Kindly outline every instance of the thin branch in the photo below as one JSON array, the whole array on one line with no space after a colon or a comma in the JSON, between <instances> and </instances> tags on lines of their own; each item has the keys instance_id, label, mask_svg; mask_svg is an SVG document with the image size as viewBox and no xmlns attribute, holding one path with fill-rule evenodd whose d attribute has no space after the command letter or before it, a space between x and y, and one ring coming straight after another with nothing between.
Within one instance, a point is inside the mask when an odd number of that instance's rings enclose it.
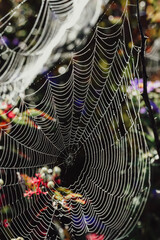
<instances>
[{"instance_id":1,"label":"thin branch","mask_svg":"<svg viewBox=\"0 0 160 240\"><path fill-rule=\"evenodd\" d=\"M160 143L157 129L156 124L154 117L154 116L150 102L147 90L147 82L148 78L146 68L145 51L146 41L147 37L144 35L142 26L140 18L139 0L137 0L137 12L138 24L141 36L141 62L142 66L143 82L143 93L142 95L147 108L148 108L148 111L151 124L154 135L155 141L156 146L159 157L159 161L160 159Z\"/></svg>"}]
</instances>

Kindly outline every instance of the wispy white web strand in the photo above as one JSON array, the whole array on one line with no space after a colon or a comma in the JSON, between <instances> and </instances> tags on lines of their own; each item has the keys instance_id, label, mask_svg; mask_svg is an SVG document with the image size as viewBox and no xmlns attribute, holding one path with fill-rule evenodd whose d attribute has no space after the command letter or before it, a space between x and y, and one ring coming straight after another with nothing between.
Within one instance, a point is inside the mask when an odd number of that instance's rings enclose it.
<instances>
[{"instance_id":1,"label":"wispy white web strand","mask_svg":"<svg viewBox=\"0 0 160 240\"><path fill-rule=\"evenodd\" d=\"M22 2L5 16L1 19L2 23L0 29L1 29L1 33L0 37L2 45L0 57L1 56L4 63L3 64L1 70L1 75L0 80L2 101L6 100L15 104L17 101L17 94L24 93L24 91L33 81L38 74L42 72L42 69L51 55L53 50L62 44L64 44L62 40L66 38L68 29L76 36L78 31L89 24L93 25L96 21L101 11L101 7L102 1L100 0L98 4L95 0L93 0L91 5L91 1L87 0L75 1L52 1L42 0L34 23L28 35L23 42L20 42L18 46L12 49L8 45L5 41L5 37L6 31L8 26L13 27L11 23L13 17L14 19L18 11L25 7L27 0ZM87 6L93 6L95 7L90 7L90 11L87 11L88 16L80 20L80 16L86 15L85 7ZM7 91L11 92L9 88L14 88L14 93L6 94ZM66 17L62 18L61 13L64 9ZM71 6L74 9L69 10L67 6Z\"/></svg>"},{"instance_id":2,"label":"wispy white web strand","mask_svg":"<svg viewBox=\"0 0 160 240\"><path fill-rule=\"evenodd\" d=\"M147 65L147 70L148 74L153 73L155 73L160 70L160 38L159 38L155 40L152 47L150 51L146 53Z\"/></svg>"}]
</instances>

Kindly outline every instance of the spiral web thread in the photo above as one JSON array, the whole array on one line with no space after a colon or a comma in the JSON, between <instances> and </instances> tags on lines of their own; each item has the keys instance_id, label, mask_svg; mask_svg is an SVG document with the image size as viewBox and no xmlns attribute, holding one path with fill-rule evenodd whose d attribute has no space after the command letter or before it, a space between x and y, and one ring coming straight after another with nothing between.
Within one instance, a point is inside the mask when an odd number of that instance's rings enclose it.
<instances>
[{"instance_id":1,"label":"spiral web thread","mask_svg":"<svg viewBox=\"0 0 160 240\"><path fill-rule=\"evenodd\" d=\"M24 0L19 3L10 11L0 19L1 23L0 30L0 58L1 62L0 79L0 85L1 101L17 102L17 94L21 93L23 95L24 91L33 81L40 72L51 55L54 49L62 45L69 40L67 35L71 32L77 33L77 29L74 29L74 25L81 22L80 15L84 13L83 17L88 25L89 22L95 23L100 12L102 1L97 2L93 0L95 8L91 8L91 0L82 0L79 3L77 0L67 1L56 1L42 0L40 1L35 13L33 24L26 38L15 47L10 47L6 41L5 38L8 28L16 27L14 21L18 22L18 15L26 17L25 8L28 3L28 0ZM85 6L88 11L86 13ZM81 24L77 27L81 28Z\"/></svg>"},{"instance_id":2,"label":"spiral web thread","mask_svg":"<svg viewBox=\"0 0 160 240\"><path fill-rule=\"evenodd\" d=\"M36 96L42 91L44 93L42 99L35 105L29 103L22 99L19 107L21 112L35 108L39 109L55 119L53 120L44 118L40 115L35 117L31 113L27 123L33 120L38 128L32 128L27 125L23 126L17 123L12 126L10 134L4 131L3 146L1 160L1 174L5 184L1 189L1 194L6 196L2 201L2 206L10 206L10 213L5 217L11 219L11 224L7 229L2 226L6 239L21 236L25 239L49 239L48 232L54 227L52 221L55 215L60 218L65 215L69 220L69 231L75 238L89 232L104 235L105 239L121 239L128 235L138 221L147 199L150 183L148 151L144 136L139 114L140 95L133 96L131 90L135 88L130 84L135 78L139 78L138 68L140 47L134 45L132 35L132 27L128 13L128 7L135 9L135 5L129 6L127 1L124 11L118 23L104 28L99 23L96 27L92 37L85 48L75 53L66 73L60 76L54 77L48 75L48 79L38 91L26 97L30 98ZM17 177L17 171L33 177L39 168L46 165L52 167L66 165L66 160L72 154L71 164L76 165L78 161L82 161L83 165L82 169L75 181L71 183L69 187L73 192L81 194L86 202L83 206L71 200L69 201L70 211L63 208L56 212L49 194L35 196L29 200L23 197L23 184ZM76 160L80 151L82 158ZM1 215L1 224L3 221L4 215ZM47 207L41 214L40 210ZM101 23L106 15L104 14ZM130 48L127 46L131 43Z\"/></svg>"}]
</instances>

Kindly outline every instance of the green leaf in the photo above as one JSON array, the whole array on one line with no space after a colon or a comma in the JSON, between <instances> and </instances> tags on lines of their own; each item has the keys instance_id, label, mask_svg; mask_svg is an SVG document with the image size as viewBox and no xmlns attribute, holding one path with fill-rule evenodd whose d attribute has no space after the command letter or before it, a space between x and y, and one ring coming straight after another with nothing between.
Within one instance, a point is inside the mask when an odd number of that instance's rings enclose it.
<instances>
[{"instance_id":1,"label":"green leaf","mask_svg":"<svg viewBox=\"0 0 160 240\"><path fill-rule=\"evenodd\" d=\"M36 126L34 122L35 121L30 120L28 117L24 116L20 117L15 117L13 120L14 123L16 124L23 125L27 125L31 127L35 127L36 129Z\"/></svg>"}]
</instances>

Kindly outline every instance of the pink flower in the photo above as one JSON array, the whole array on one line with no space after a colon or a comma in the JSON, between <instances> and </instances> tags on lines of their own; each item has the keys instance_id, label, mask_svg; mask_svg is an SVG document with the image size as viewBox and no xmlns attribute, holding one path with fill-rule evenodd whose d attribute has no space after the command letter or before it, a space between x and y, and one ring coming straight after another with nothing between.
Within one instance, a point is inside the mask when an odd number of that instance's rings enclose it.
<instances>
[{"instance_id":1,"label":"pink flower","mask_svg":"<svg viewBox=\"0 0 160 240\"><path fill-rule=\"evenodd\" d=\"M98 235L94 233L90 233L92 234L87 234L86 239L89 240L104 240L104 235Z\"/></svg>"},{"instance_id":2,"label":"pink flower","mask_svg":"<svg viewBox=\"0 0 160 240\"><path fill-rule=\"evenodd\" d=\"M31 196L35 194L37 195L44 194L45 195L49 192L44 192L39 188L34 191L32 190L26 190L25 194L24 192L24 197L29 197L27 198L33 197Z\"/></svg>"}]
</instances>

